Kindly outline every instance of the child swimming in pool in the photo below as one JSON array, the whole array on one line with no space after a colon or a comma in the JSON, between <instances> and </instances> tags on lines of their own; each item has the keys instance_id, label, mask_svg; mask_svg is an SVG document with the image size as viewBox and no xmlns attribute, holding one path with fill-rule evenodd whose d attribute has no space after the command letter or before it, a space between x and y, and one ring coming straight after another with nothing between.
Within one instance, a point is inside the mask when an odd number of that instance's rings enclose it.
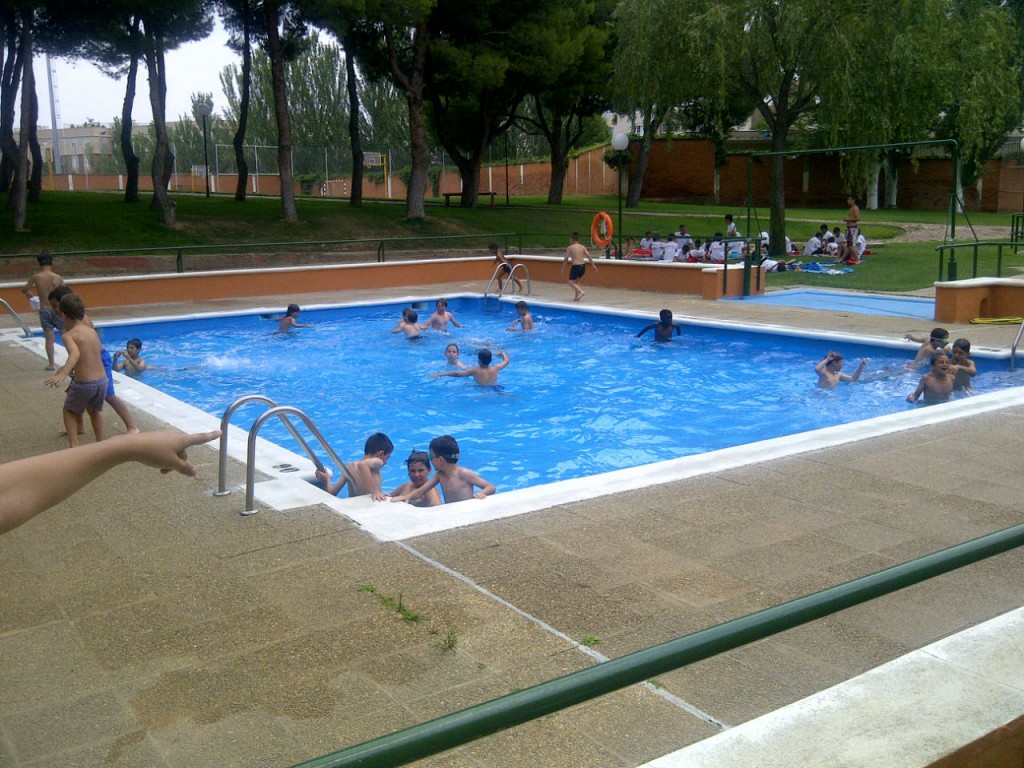
<instances>
[{"instance_id":1,"label":"child swimming in pool","mask_svg":"<svg viewBox=\"0 0 1024 768\"><path fill-rule=\"evenodd\" d=\"M922 376L915 391L907 397L907 402L913 403L923 396L924 404L935 404L949 401L953 388L952 364L943 352L939 351L933 353L930 360L931 367L929 372Z\"/></svg>"},{"instance_id":2,"label":"child swimming in pool","mask_svg":"<svg viewBox=\"0 0 1024 768\"><path fill-rule=\"evenodd\" d=\"M374 501L382 501L388 498L382 491L381 469L388 461L393 451L392 441L383 433L378 432L370 436L365 442L363 458L349 463L345 465L354 482L349 483L349 497L366 495L371 495ZM331 484L331 471L326 468L315 472L316 478L322 482L326 490L336 496L349 480L345 475L335 484Z\"/></svg>"},{"instance_id":3,"label":"child swimming in pool","mask_svg":"<svg viewBox=\"0 0 1024 768\"><path fill-rule=\"evenodd\" d=\"M952 348L953 392L961 391L968 393L973 393L972 379L977 373L974 361L969 358L971 346L969 340L961 338L953 342Z\"/></svg>"},{"instance_id":4,"label":"child swimming in pool","mask_svg":"<svg viewBox=\"0 0 1024 768\"><path fill-rule=\"evenodd\" d=\"M472 376L478 385L487 386L497 384L498 372L508 365L510 361L508 355L503 350L497 353L503 360L492 367L491 362L493 358L491 351L485 348L478 351L478 366L464 367L459 370L431 374L431 378L448 376L463 377Z\"/></svg>"},{"instance_id":5,"label":"child swimming in pool","mask_svg":"<svg viewBox=\"0 0 1024 768\"><path fill-rule=\"evenodd\" d=\"M904 339L916 342L921 345L913 361L906 366L906 370L912 370L929 360L935 352L945 351L948 343L949 334L946 329L937 327L932 330L928 338L910 333L904 334Z\"/></svg>"},{"instance_id":6,"label":"child swimming in pool","mask_svg":"<svg viewBox=\"0 0 1024 768\"><path fill-rule=\"evenodd\" d=\"M455 319L453 314L447 310L448 305L446 299L441 298L437 300L435 312L431 316L421 327L424 330L434 329L443 332L447 332L449 323L461 329L461 324Z\"/></svg>"},{"instance_id":7,"label":"child swimming in pool","mask_svg":"<svg viewBox=\"0 0 1024 768\"><path fill-rule=\"evenodd\" d=\"M449 365L461 369L467 368L467 366L460 361L459 356L459 348L457 343L449 343L445 349L445 357Z\"/></svg>"},{"instance_id":8,"label":"child swimming in pool","mask_svg":"<svg viewBox=\"0 0 1024 768\"><path fill-rule=\"evenodd\" d=\"M422 327L417 324L418 318L418 312L407 308L403 310L402 319L390 333L396 333L403 332L407 339L414 339L419 337L421 333Z\"/></svg>"},{"instance_id":9,"label":"child swimming in pool","mask_svg":"<svg viewBox=\"0 0 1024 768\"><path fill-rule=\"evenodd\" d=\"M821 362L815 366L815 371L818 375L818 381L817 386L821 389L831 390L836 388L840 382L856 382L867 365L866 357L861 359L853 375L841 373L844 360L843 356L836 352L830 351Z\"/></svg>"},{"instance_id":10,"label":"child swimming in pool","mask_svg":"<svg viewBox=\"0 0 1024 768\"><path fill-rule=\"evenodd\" d=\"M407 466L409 481L401 485L392 491L391 496L393 498L409 494L421 487L428 481L431 469L429 455L424 451L413 451L405 462ZM423 495L417 497L407 502L418 507L431 507L440 505L441 501L437 488L432 488Z\"/></svg>"},{"instance_id":11,"label":"child swimming in pool","mask_svg":"<svg viewBox=\"0 0 1024 768\"><path fill-rule=\"evenodd\" d=\"M391 497L391 501L406 501L414 504L416 499L425 496L440 483L445 504L472 498L482 499L496 492L496 487L472 471L458 465L460 454L457 441L451 435L444 435L432 440L429 447L430 459L436 471L433 477L415 490L407 494ZM475 487L481 490L474 491Z\"/></svg>"},{"instance_id":12,"label":"child swimming in pool","mask_svg":"<svg viewBox=\"0 0 1024 768\"><path fill-rule=\"evenodd\" d=\"M667 309L662 309L659 314L659 322L650 324L646 326L634 336L637 338L641 337L649 330L654 329L654 340L658 342L667 342L672 340L673 333L678 336L681 336L681 328L679 324L674 322L672 312Z\"/></svg>"},{"instance_id":13,"label":"child swimming in pool","mask_svg":"<svg viewBox=\"0 0 1024 768\"><path fill-rule=\"evenodd\" d=\"M296 304L289 304L283 317L279 318L279 326L276 332L281 333L287 332L295 328L312 328L312 324L301 324L296 321L302 309Z\"/></svg>"},{"instance_id":14,"label":"child swimming in pool","mask_svg":"<svg viewBox=\"0 0 1024 768\"><path fill-rule=\"evenodd\" d=\"M534 321L527 302L523 301L519 301L516 305L516 310L519 316L506 330L509 331L520 331L525 332L534 330Z\"/></svg>"}]
</instances>

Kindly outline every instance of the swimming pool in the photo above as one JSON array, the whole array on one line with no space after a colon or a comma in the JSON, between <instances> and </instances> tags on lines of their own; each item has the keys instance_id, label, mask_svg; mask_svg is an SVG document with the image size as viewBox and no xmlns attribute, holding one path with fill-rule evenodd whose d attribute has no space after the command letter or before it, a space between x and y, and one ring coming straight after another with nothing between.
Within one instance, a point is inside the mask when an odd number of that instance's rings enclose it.
<instances>
[{"instance_id":1,"label":"swimming pool","mask_svg":"<svg viewBox=\"0 0 1024 768\"><path fill-rule=\"evenodd\" d=\"M390 332L408 301L305 309L299 320L316 326L290 334L274 334L277 324L259 314L195 316L188 319L101 327L105 346L115 349L133 336L141 336L151 368L144 382L218 418L237 397L255 392L309 413L342 458L359 458L365 437L378 430L390 435L396 450L384 473L385 491L406 480L402 462L412 449L425 450L431 438L447 432L459 439L463 463L497 485L499 493L603 474L911 410L905 399L921 375L902 370L914 351L905 341L883 346L835 337L761 333L684 319L682 338L663 345L633 335L654 318L637 312L617 315L556 305L534 305L537 332L525 335L505 331L515 316L511 302L486 310L478 297L456 297L449 306L464 327L448 335L431 332L415 343ZM444 347L453 340L461 345L463 363L473 364L477 348L506 349L513 362L500 374L500 388L480 388L466 378L431 379L429 374L445 370ZM865 355L871 361L860 382L828 393L815 389L814 364L837 345L850 361ZM1005 362L979 359L978 392L1024 383L1024 376L1007 372ZM293 450L298 450L284 428L271 421L260 434ZM231 422L246 430L260 411L244 407ZM433 300L418 300L422 320L433 308Z\"/></svg>"},{"instance_id":2,"label":"swimming pool","mask_svg":"<svg viewBox=\"0 0 1024 768\"><path fill-rule=\"evenodd\" d=\"M898 317L911 317L932 320L936 311L934 299L851 292L833 291L810 289L788 289L768 292L761 295L723 300L750 302L761 304L857 313Z\"/></svg>"}]
</instances>

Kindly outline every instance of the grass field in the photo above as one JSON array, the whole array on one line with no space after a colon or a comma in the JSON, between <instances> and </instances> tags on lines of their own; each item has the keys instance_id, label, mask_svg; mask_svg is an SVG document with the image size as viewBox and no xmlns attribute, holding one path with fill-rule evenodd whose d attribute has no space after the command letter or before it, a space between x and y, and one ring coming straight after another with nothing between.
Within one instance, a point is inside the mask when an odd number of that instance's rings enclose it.
<instances>
[{"instance_id":1,"label":"grass field","mask_svg":"<svg viewBox=\"0 0 1024 768\"><path fill-rule=\"evenodd\" d=\"M226 196L176 195L178 225L174 230L163 227L159 215L149 209L148 196L137 205L126 205L118 193L45 193L41 201L29 207L29 232L14 232L12 212L0 212L0 257L33 254L45 248L56 253L79 251L106 252L124 249L193 248L227 244L255 250L267 244L367 239L388 241L389 251L415 245L420 249L461 247L483 251L496 233L515 233L499 239L513 252L563 247L571 231L580 231L586 243L593 214L604 209L618 225L617 200L610 197L569 197L559 206L548 206L542 197L513 197L510 205L485 205L472 210L429 203L426 221L406 220L403 201L368 200L355 209L345 200L315 198L299 199L300 223L284 223L278 198L250 197L243 205ZM813 285L883 291L908 291L929 287L938 277L937 241L891 242L904 233L904 223L943 225L947 217L942 211L864 211L864 230L871 242L887 243L853 273L839 276L792 273L769 275L769 285ZM638 238L649 229L668 235L684 221L693 235L706 237L723 228L723 215L733 212L742 232L747 229L746 209L644 202L638 209L623 210L623 228L627 236ZM795 244L803 243L820 224L839 225L843 210L788 209L787 232ZM970 223L977 227L1010 227L1008 214L970 214ZM1003 253L1003 274L1019 274L1024 261L1012 248ZM978 274L995 275L995 249L981 249ZM752 214L750 230L768 229L768 210L760 208ZM959 256L961 278L971 276L970 254ZM957 233L962 242L971 232L961 217ZM363 250L375 250L376 244L366 244Z\"/></svg>"}]
</instances>

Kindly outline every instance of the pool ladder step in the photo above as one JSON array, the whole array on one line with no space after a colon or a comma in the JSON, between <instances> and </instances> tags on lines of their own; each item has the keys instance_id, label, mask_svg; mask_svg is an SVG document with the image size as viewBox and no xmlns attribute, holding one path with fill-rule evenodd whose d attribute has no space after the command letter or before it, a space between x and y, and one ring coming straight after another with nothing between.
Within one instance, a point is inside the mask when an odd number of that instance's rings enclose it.
<instances>
[{"instance_id":1,"label":"pool ladder step","mask_svg":"<svg viewBox=\"0 0 1024 768\"><path fill-rule=\"evenodd\" d=\"M513 265L511 270L495 297L499 302L497 306L500 307L500 299L504 294L506 289L510 286L514 285L517 278L517 273L522 273L525 279L526 285L526 295L531 295L532 291L532 285L530 279L529 271L526 264L518 263ZM484 308L487 309L487 299L489 298L491 289L505 265L500 263L496 268L490 280L485 289L484 296Z\"/></svg>"},{"instance_id":2,"label":"pool ladder step","mask_svg":"<svg viewBox=\"0 0 1024 768\"><path fill-rule=\"evenodd\" d=\"M0 303L6 311L15 321L20 327L26 339L27 338L31 338L33 334L31 330L21 317L6 300L0 299Z\"/></svg>"},{"instance_id":3,"label":"pool ladder step","mask_svg":"<svg viewBox=\"0 0 1024 768\"><path fill-rule=\"evenodd\" d=\"M301 435L289 417L295 417L301 421L343 474L347 482L354 485L355 481L350 472L310 417L299 409L292 406L280 406L270 398L259 394L249 394L236 399L225 411L220 424L221 434L219 446L218 488L213 495L222 496L230 493L226 486L228 450L228 434L230 418L237 409L249 403L256 402L270 406L253 423L248 432L246 470L246 491L245 506L241 514L250 515L257 512L255 505L255 446L259 431L266 422L277 417L301 446L318 471L325 470L324 465L308 442Z\"/></svg>"}]
</instances>

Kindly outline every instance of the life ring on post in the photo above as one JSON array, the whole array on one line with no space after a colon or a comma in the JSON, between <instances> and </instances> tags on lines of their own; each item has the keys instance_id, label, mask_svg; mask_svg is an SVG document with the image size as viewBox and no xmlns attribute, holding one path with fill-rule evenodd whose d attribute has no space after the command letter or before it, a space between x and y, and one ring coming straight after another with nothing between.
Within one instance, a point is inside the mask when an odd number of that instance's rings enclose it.
<instances>
[{"instance_id":1,"label":"life ring on post","mask_svg":"<svg viewBox=\"0 0 1024 768\"><path fill-rule=\"evenodd\" d=\"M595 215L592 224L591 232L592 240L596 245L603 248L608 246L612 241L612 236L614 231L612 219L608 213L601 211Z\"/></svg>"}]
</instances>

